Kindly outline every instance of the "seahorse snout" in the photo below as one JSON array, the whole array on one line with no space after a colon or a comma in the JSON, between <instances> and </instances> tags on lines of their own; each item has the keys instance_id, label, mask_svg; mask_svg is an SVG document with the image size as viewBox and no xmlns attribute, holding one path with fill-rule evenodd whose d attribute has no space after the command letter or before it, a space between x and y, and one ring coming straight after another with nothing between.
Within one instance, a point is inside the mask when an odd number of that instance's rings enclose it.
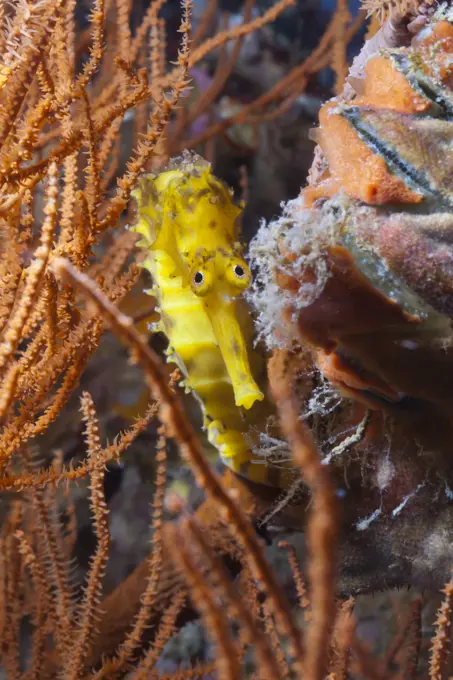
<instances>
[{"instance_id":1,"label":"seahorse snout","mask_svg":"<svg viewBox=\"0 0 453 680\"><path fill-rule=\"evenodd\" d=\"M238 319L235 300L228 300L216 296L206 301L206 310L212 325L213 330L233 387L236 405L249 410L256 401L264 400L264 396L253 378L249 362L246 343Z\"/></svg>"}]
</instances>

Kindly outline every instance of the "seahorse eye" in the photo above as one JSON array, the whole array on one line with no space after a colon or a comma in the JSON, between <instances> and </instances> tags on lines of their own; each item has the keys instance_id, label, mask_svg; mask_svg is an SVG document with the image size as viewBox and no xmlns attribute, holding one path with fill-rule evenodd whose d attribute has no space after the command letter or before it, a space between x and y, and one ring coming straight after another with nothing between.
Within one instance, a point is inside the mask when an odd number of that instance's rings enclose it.
<instances>
[{"instance_id":1,"label":"seahorse eye","mask_svg":"<svg viewBox=\"0 0 453 680\"><path fill-rule=\"evenodd\" d=\"M250 285L250 271L246 263L239 256L231 259L226 269L226 279L233 288L235 290L239 292L244 290Z\"/></svg>"},{"instance_id":2,"label":"seahorse eye","mask_svg":"<svg viewBox=\"0 0 453 680\"><path fill-rule=\"evenodd\" d=\"M192 291L198 296L205 296L211 291L214 283L213 274L208 263L202 264L198 263L193 268L190 274L190 283Z\"/></svg>"}]
</instances>

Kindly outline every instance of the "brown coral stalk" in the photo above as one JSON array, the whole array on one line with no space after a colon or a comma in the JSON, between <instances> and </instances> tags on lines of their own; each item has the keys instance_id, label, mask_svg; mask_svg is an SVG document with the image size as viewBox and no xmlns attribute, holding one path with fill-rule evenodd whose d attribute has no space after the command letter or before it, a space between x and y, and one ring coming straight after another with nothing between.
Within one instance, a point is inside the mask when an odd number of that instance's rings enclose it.
<instances>
[{"instance_id":1,"label":"brown coral stalk","mask_svg":"<svg viewBox=\"0 0 453 680\"><path fill-rule=\"evenodd\" d=\"M183 574L190 587L191 595L204 620L207 633L211 637L217 648L217 668L220 680L241 680L243 676L241 668L240 657L237 646L232 637L229 622L224 609L216 597L216 591L208 584L203 571L193 553L192 546L188 543L187 538L181 528L175 525L167 524L164 529L164 538L175 565Z\"/></svg>"},{"instance_id":2,"label":"brown coral stalk","mask_svg":"<svg viewBox=\"0 0 453 680\"><path fill-rule=\"evenodd\" d=\"M187 517L181 527L181 534L188 537L186 539L189 543L197 546L203 558L203 562L207 567L209 572L215 580L217 589L221 592L242 629L244 638L247 644L252 645L256 651L257 665L259 669L258 674L265 680L278 680L280 676L279 667L268 642L257 626L251 615L247 605L236 591L216 555L204 537L202 529L194 518Z\"/></svg>"},{"instance_id":3,"label":"brown coral stalk","mask_svg":"<svg viewBox=\"0 0 453 680\"><path fill-rule=\"evenodd\" d=\"M453 593L453 577L445 586L443 590L444 598L442 603L437 613L436 622L436 632L433 641L429 669L429 676L430 680L442 680L444 674L446 661L450 652L450 635L452 623Z\"/></svg>"},{"instance_id":4,"label":"brown coral stalk","mask_svg":"<svg viewBox=\"0 0 453 680\"><path fill-rule=\"evenodd\" d=\"M323 680L327 670L328 659L326 652L329 646L332 624L335 617L335 555L338 536L338 508L334 488L327 467L322 465L319 454L310 434L300 418L292 396L291 385L285 380L271 379L271 389L279 410L281 426L291 446L293 458L302 473L304 482L311 488L313 496L310 516L306 532L310 551L308 574L310 583L312 611L312 620L308 633L304 666L304 677L310 680Z\"/></svg>"}]
</instances>

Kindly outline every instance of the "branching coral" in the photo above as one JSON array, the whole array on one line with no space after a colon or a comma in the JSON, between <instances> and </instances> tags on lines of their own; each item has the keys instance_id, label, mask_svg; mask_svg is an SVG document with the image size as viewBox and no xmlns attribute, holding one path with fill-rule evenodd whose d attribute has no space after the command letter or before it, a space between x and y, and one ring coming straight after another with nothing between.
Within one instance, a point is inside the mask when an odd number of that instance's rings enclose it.
<instances>
[{"instance_id":1,"label":"branching coral","mask_svg":"<svg viewBox=\"0 0 453 680\"><path fill-rule=\"evenodd\" d=\"M202 506L198 512L199 520L188 518L178 527L167 526L161 536L162 480L158 483L153 522L155 529L154 550L148 562L149 580L132 629L114 657L105 660L93 677L112 677L134 661L142 645L147 622L163 611L152 647L141 656L134 672L137 678L152 671L162 647L171 635L186 598L183 585L172 569L177 568L187 580L190 597L205 619L216 642L218 655L217 668L223 677L230 679L240 677L240 659L230 626L234 619L243 631L239 639L243 652L251 645L255 650L258 675L264 678L280 677L276 659L281 658L280 635L287 639L290 671L301 677L323 678L329 665L328 644L334 619L339 616L332 658L333 668L347 670L349 645L359 650L353 660L362 668L373 663L355 638L351 624L345 638L338 637L352 606L338 608L334 601L333 568L335 525L335 503L327 469L322 466L315 448L300 427L288 401L286 385L274 385L287 431L294 446L294 454L313 490L315 499L308 530L311 558L308 568L311 590L311 613L306 645L302 646L301 633L297 628L287 601L267 563L260 544L255 537L251 525L232 494L228 494L198 450L198 443L172 389L167 387L158 361L134 329L130 319L120 314L95 285L62 260L54 260L53 270L79 287L95 304L105 319L130 347L133 357L141 363L160 403L159 414L167 429L162 432L161 452L167 432L175 436L209 494L209 511ZM68 677L87 677L86 663L97 663L93 651L101 645L105 621L101 626L101 641L87 634L92 620L96 617L103 569L108 551L108 529L105 523L105 508L99 482L104 472L96 416L90 396L84 393L82 400L88 449L96 465L91 478L92 502L98 543L87 578L87 588L79 603L67 601L65 639L80 640L69 655L63 645L47 653L46 673L57 667ZM28 537L27 506L23 512L16 512L5 526L4 541L13 533L19 542L17 546L33 581L40 587L45 583L51 612L68 586L62 586L49 595L46 575L37 572ZM249 599L266 597L266 632L262 631L252 612L260 613L259 605L246 610L228 574L213 551L228 556L241 568L256 578L242 581ZM53 491L50 487L43 497L48 498L36 526L42 535L52 535L55 546L67 545L64 531L51 517L54 507L50 501ZM68 561L63 551L49 583L68 582ZM109 597L132 599L130 585L127 581ZM292 561L300 594L300 606L306 608L306 598L296 564ZM121 609L110 606L108 597L103 607L115 624ZM207 511L211 518L208 542L199 523ZM61 622L57 609L49 632L57 636ZM14 647L10 647L4 661L12 668L15 662ZM21 616L33 602L25 597L17 616ZM163 568L168 553L176 566ZM33 642L43 646L37 626ZM5 620L14 628L12 614L7 610ZM105 650L112 642L108 635L103 641ZM278 633L272 630L274 617ZM31 498L38 498L33 489ZM410 625L402 637L409 634ZM52 644L52 636L45 644ZM160 464L166 463L163 455Z\"/></svg>"},{"instance_id":2,"label":"branching coral","mask_svg":"<svg viewBox=\"0 0 453 680\"><path fill-rule=\"evenodd\" d=\"M175 148L190 145L190 122L185 112L185 95L189 87L189 71L212 51L265 25L292 3L282 0L262 16L203 42L203 32L198 32L194 45L190 44L190 7L187 3L181 26L182 40L177 64L168 67L164 59L165 39L159 14L163 2L153 2L133 36L128 29L128 4L97 1L93 7L90 26L80 42L74 15L74 3L15 3L6 13L3 31L5 53L1 93L2 103L0 166L0 232L2 297L0 311L0 457L1 485L3 489L34 483L28 475L11 476L7 466L20 448L47 430L65 406L99 343L103 330L101 321L87 309L82 308L73 287L57 283L48 266L56 256L66 255L79 267L92 273L114 303L119 304L137 280L140 271L130 259L135 240L130 233L120 237L107 249L113 237L106 232L125 223L122 215L140 172L150 165L162 165ZM133 435L145 426L146 419L123 439L121 444L103 452L106 460L119 455ZM208 110L217 92L211 91L198 103L197 116ZM66 471L70 479L86 474L89 464ZM54 469L33 477L38 484L56 477ZM122 149L127 132L132 154L127 162ZM126 119L132 115L134 129L131 141ZM272 104L283 92L269 93L268 104ZM149 58L152 65L150 76L142 66ZM219 131L215 126L205 133L206 140ZM222 121L222 131L236 121Z\"/></svg>"}]
</instances>

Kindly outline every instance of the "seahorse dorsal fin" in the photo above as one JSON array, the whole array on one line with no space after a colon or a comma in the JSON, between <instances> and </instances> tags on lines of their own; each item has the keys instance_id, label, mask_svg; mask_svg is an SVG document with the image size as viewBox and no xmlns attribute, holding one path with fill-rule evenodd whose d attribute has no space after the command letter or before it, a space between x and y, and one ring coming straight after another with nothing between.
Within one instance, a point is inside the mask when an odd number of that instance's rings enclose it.
<instances>
[{"instance_id":1,"label":"seahorse dorsal fin","mask_svg":"<svg viewBox=\"0 0 453 680\"><path fill-rule=\"evenodd\" d=\"M148 247L152 246L157 239L162 222L161 214L162 210L157 189L152 175L145 175L140 180L138 187L131 192L132 197L137 201L137 211L138 219L136 224L131 227L131 231L141 234L145 239Z\"/></svg>"}]
</instances>

